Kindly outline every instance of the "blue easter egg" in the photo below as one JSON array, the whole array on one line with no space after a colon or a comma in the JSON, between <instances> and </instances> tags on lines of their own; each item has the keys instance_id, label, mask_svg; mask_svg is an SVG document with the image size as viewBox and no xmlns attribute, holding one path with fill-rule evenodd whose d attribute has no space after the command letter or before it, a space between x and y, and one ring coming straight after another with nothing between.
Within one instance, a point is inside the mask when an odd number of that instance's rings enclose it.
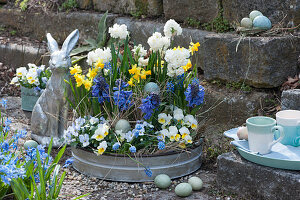
<instances>
[{"instance_id":1,"label":"blue easter egg","mask_svg":"<svg viewBox=\"0 0 300 200\"><path fill-rule=\"evenodd\" d=\"M263 16L257 16L253 21L253 27L263 29L271 29L272 25L270 20L267 17Z\"/></svg>"},{"instance_id":2,"label":"blue easter egg","mask_svg":"<svg viewBox=\"0 0 300 200\"><path fill-rule=\"evenodd\" d=\"M144 88L144 91L147 93L152 93L159 94L160 90L159 86L155 83L154 82L150 82L146 84Z\"/></svg>"}]
</instances>

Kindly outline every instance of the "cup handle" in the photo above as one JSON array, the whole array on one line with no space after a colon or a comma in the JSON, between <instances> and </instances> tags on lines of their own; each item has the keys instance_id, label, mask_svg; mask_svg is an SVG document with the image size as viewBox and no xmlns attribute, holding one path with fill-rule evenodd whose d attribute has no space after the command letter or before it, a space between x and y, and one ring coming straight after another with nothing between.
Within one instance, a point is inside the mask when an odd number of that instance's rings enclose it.
<instances>
[{"instance_id":1,"label":"cup handle","mask_svg":"<svg viewBox=\"0 0 300 200\"><path fill-rule=\"evenodd\" d=\"M284 131L282 126L277 126L279 125L275 126L274 126L271 131L272 131L273 134L277 129L279 131L280 135L280 137L276 140L272 142L269 146L269 151L271 150L272 146L278 142L280 142L283 138L285 136Z\"/></svg>"}]
</instances>

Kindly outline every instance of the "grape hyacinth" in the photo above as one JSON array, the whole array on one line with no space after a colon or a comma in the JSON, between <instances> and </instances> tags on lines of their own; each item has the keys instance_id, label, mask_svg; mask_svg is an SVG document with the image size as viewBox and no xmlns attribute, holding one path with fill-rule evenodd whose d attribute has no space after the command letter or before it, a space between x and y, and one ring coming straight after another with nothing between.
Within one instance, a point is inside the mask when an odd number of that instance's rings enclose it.
<instances>
[{"instance_id":1,"label":"grape hyacinth","mask_svg":"<svg viewBox=\"0 0 300 200\"><path fill-rule=\"evenodd\" d=\"M159 141L158 144L158 149L162 150L165 149L165 143L163 141Z\"/></svg>"},{"instance_id":2,"label":"grape hyacinth","mask_svg":"<svg viewBox=\"0 0 300 200\"><path fill-rule=\"evenodd\" d=\"M130 152L135 153L136 153L136 147L134 146L132 146L129 148Z\"/></svg>"},{"instance_id":3,"label":"grape hyacinth","mask_svg":"<svg viewBox=\"0 0 300 200\"><path fill-rule=\"evenodd\" d=\"M142 99L142 104L139 108L141 109L143 113L145 113L144 119L149 120L152 115L154 111L154 109L155 109L159 106L160 102L160 98L159 97L157 94L152 93L149 95L144 99Z\"/></svg>"},{"instance_id":4,"label":"grape hyacinth","mask_svg":"<svg viewBox=\"0 0 300 200\"><path fill-rule=\"evenodd\" d=\"M148 177L152 177L152 172L150 168L149 167L145 167L145 170L144 170L146 174Z\"/></svg>"},{"instance_id":5,"label":"grape hyacinth","mask_svg":"<svg viewBox=\"0 0 300 200\"><path fill-rule=\"evenodd\" d=\"M197 106L202 104L204 99L204 87L200 85L198 80L196 79L194 80L193 80L191 84L189 84L185 92L184 93L186 97L186 101L188 101L188 106L190 107Z\"/></svg>"},{"instance_id":6,"label":"grape hyacinth","mask_svg":"<svg viewBox=\"0 0 300 200\"><path fill-rule=\"evenodd\" d=\"M118 143L117 141L112 147L112 149L116 151L117 150L119 149L120 145L119 141Z\"/></svg>"},{"instance_id":7,"label":"grape hyacinth","mask_svg":"<svg viewBox=\"0 0 300 200\"><path fill-rule=\"evenodd\" d=\"M105 100L109 101L109 86L106 82L104 77L100 76L93 80L94 84L92 87L92 96L94 97L98 97L98 101L99 103L103 103Z\"/></svg>"}]
</instances>

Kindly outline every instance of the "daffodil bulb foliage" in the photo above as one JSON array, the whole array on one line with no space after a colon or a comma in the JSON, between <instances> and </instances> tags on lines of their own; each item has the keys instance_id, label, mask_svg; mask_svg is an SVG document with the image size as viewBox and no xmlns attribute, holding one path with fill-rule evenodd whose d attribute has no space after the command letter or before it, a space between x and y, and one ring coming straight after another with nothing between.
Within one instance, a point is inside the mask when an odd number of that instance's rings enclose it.
<instances>
[{"instance_id":1,"label":"daffodil bulb foliage","mask_svg":"<svg viewBox=\"0 0 300 200\"><path fill-rule=\"evenodd\" d=\"M197 69L194 58L197 54L201 45L197 42L191 42L189 46L172 46L172 41L185 32L175 20L169 20L165 25L163 33L155 32L143 43L149 43L149 48L142 45L132 43L129 39L129 31L125 24L116 24L109 28L109 33L112 40L108 47L94 49L87 54L86 62L89 66L86 70L77 63L70 67L71 79L65 81L71 86L72 96L66 96L74 111L76 120L65 131L65 142L92 151L99 155L106 153L133 154L149 154L183 148L192 148L198 135L198 123L196 118L197 112L204 101L205 90L198 78Z\"/></svg>"},{"instance_id":2,"label":"daffodil bulb foliage","mask_svg":"<svg viewBox=\"0 0 300 200\"><path fill-rule=\"evenodd\" d=\"M37 66L35 64L29 63L28 68L24 67L21 67L16 69L16 73L14 77L11 81L11 84L18 85L20 85L27 88L33 88L38 92L46 88L47 81L48 81L51 75L51 71L47 69L46 69L45 65Z\"/></svg>"}]
</instances>

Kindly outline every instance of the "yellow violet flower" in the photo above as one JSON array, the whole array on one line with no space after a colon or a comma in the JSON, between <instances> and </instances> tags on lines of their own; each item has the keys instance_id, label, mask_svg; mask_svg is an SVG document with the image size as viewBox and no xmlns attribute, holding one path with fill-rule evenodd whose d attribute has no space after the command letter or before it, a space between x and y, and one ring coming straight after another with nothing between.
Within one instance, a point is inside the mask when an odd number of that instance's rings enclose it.
<instances>
[{"instance_id":1,"label":"yellow violet flower","mask_svg":"<svg viewBox=\"0 0 300 200\"><path fill-rule=\"evenodd\" d=\"M98 61L96 63L96 67L99 68L103 69L104 67L103 60L102 59L98 59Z\"/></svg>"},{"instance_id":2,"label":"yellow violet flower","mask_svg":"<svg viewBox=\"0 0 300 200\"><path fill-rule=\"evenodd\" d=\"M189 49L192 55L193 55L193 53L198 51L198 48L200 45L198 41L196 44L192 42L189 44L192 46L189 46Z\"/></svg>"},{"instance_id":3,"label":"yellow violet flower","mask_svg":"<svg viewBox=\"0 0 300 200\"><path fill-rule=\"evenodd\" d=\"M179 141L181 137L181 135L180 134L176 134L175 139L175 141Z\"/></svg>"},{"instance_id":4,"label":"yellow violet flower","mask_svg":"<svg viewBox=\"0 0 300 200\"><path fill-rule=\"evenodd\" d=\"M129 80L128 83L130 86L135 86L133 82L133 78L130 78L130 82Z\"/></svg>"},{"instance_id":5,"label":"yellow violet flower","mask_svg":"<svg viewBox=\"0 0 300 200\"><path fill-rule=\"evenodd\" d=\"M181 67L183 68L185 72L189 70L192 66L190 59L189 58L187 65Z\"/></svg>"},{"instance_id":6,"label":"yellow violet flower","mask_svg":"<svg viewBox=\"0 0 300 200\"><path fill-rule=\"evenodd\" d=\"M179 145L179 147L185 149L183 148L187 148L186 147L185 143L181 142L183 143L179 143L178 147Z\"/></svg>"},{"instance_id":7,"label":"yellow violet flower","mask_svg":"<svg viewBox=\"0 0 300 200\"><path fill-rule=\"evenodd\" d=\"M80 66L76 64L74 66L69 68L70 69L70 73L71 75L75 74L79 74L82 73L82 70Z\"/></svg>"},{"instance_id":8,"label":"yellow violet flower","mask_svg":"<svg viewBox=\"0 0 300 200\"><path fill-rule=\"evenodd\" d=\"M80 87L84 82L84 79L85 75L76 74L74 75L77 85L76 83L76 87Z\"/></svg>"}]
</instances>

